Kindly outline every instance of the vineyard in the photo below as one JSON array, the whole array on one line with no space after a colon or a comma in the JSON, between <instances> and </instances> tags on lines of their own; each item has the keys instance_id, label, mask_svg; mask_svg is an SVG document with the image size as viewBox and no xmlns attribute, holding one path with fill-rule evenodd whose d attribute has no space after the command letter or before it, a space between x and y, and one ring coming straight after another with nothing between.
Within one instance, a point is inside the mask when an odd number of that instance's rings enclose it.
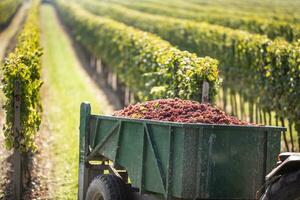
<instances>
[{"instance_id":1,"label":"vineyard","mask_svg":"<svg viewBox=\"0 0 300 200\"><path fill-rule=\"evenodd\" d=\"M115 126L111 125L118 118L145 120L143 131L142 144L132 140L132 145L144 145L151 150L142 149L142 162L151 163L152 152L156 158L159 171L144 171L130 165L130 169L141 170L142 176L148 177L147 173L154 173L153 177L161 177L162 186L153 186L138 175L141 192L144 188L163 194L162 199L170 199L170 194L182 199L189 197L184 192L180 195L178 185L171 186L172 172L164 169L165 165L169 168L172 156L180 152L177 148L180 143L179 129L175 123L208 125L200 128L204 142L210 127L237 126L253 127L255 131L267 134L252 141L249 129L244 138L234 132L234 136L224 136L224 152L239 152L238 148L250 149L245 142L248 138L255 147L252 152L253 162L257 162L255 154L270 148L266 156L277 156L276 144L272 145L268 130L277 134L274 127L283 127L278 144L279 152L300 152L300 0L279 1L259 0L240 1L234 0L178 0L174 1L144 0L83 0L1 0L0 5L0 79L0 104L2 108L0 115L0 162L4 164L0 169L0 199L8 200L31 199L83 199L88 190L85 182L90 175L81 174L83 169L89 171L88 167L81 168L82 162L93 157L108 142L114 147L111 134L118 130L117 144L128 141L120 134L127 134L127 121L118 121ZM159 132L152 120L171 124L166 133L169 138L160 142L148 127ZM102 161L104 173L120 170L119 177L135 184L135 170L132 177L123 174L124 169L116 163L114 171L106 159ZM127 163L125 154L118 151L128 148L107 149L109 160ZM167 164L159 159L166 159L165 150L160 152L160 143L167 142L170 153ZM271 170L270 158L263 157L263 170ZM88 147L84 147L92 138L82 142L83 134L91 134L94 142ZM251 189L259 189L257 185L260 180L257 173L254 177ZM196 190L195 195L205 199L209 196ZM91 115L89 104L80 104L87 101L91 103L95 115ZM97 113L111 115L112 119L99 117ZM82 147L91 152L90 157L82 153ZM199 150L206 147L197 146L205 142L193 143ZM242 161L233 168L246 166ZM97 181L110 181L107 176ZM120 180L112 180L117 188ZM104 136L98 147L94 144ZM238 149L229 150L231 143ZM107 130L111 129L107 137L103 131ZM261 144L262 137L269 139ZM116 153L111 159L111 151ZM210 165L202 169L207 171ZM218 135L218 142L223 141ZM215 139L207 139L208 143ZM98 130L100 135L95 136Z\"/></svg>"},{"instance_id":2,"label":"vineyard","mask_svg":"<svg viewBox=\"0 0 300 200\"><path fill-rule=\"evenodd\" d=\"M271 111L276 111L275 121L283 121L286 117L291 125L295 125L297 130L298 126L299 112L295 109L295 113L287 107L296 108L299 101L294 99L300 94L297 88L299 84L299 45L296 43L290 43L284 40L280 39L273 41L265 36L219 26L174 18L148 14L133 10L117 5L105 2L98 2L94 0L84 1L83 5L92 12L98 15L108 16L113 19L121 21L127 24L156 34L167 40L181 49L186 49L200 56L210 56L219 60L220 71L223 81L222 85L223 93L226 97L229 92L231 100L232 114L238 114L236 95L239 95L241 99L241 116L244 115L245 102L249 102L249 113L250 121L263 122L272 121ZM226 111L227 99L223 98L223 106ZM267 120L266 114L270 118ZM242 84L235 84L238 82Z\"/></svg>"}]
</instances>

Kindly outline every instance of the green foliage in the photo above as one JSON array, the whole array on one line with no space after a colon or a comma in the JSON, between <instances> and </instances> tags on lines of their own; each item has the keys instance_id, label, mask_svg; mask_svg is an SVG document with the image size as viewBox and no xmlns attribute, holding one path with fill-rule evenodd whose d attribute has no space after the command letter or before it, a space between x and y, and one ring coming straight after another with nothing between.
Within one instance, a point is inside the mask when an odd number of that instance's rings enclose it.
<instances>
[{"instance_id":1,"label":"green foliage","mask_svg":"<svg viewBox=\"0 0 300 200\"><path fill-rule=\"evenodd\" d=\"M233 92L237 92L243 96L245 100L257 103L261 108L267 111L275 111L279 116L286 117L294 122L298 123L299 115L299 110L293 108L299 108L300 104L300 89L299 66L300 59L299 50L299 43L291 44L283 40L278 40L272 41L265 36L232 29L220 26L161 16L148 14L132 10L122 6L110 3L90 0L86 0L82 5L87 9L94 13L112 18L125 23L156 34L182 49L186 49L196 53L200 56L207 55L216 58L220 61L221 70L221 74L224 78L223 83L225 87L229 87Z\"/></svg>"},{"instance_id":2,"label":"green foliage","mask_svg":"<svg viewBox=\"0 0 300 200\"><path fill-rule=\"evenodd\" d=\"M208 81L210 85L210 99L212 100L216 93L219 80L218 75L217 61L208 57L200 58L195 55L185 51L181 51L171 45L167 42L150 33L143 32L107 18L97 17L85 11L77 5L73 3L65 3L62 1L57 1L61 15L67 24L68 24L77 40L94 55L99 58L115 72L116 72L121 80L142 100L167 97L178 97L188 99L201 100L201 90L203 81Z\"/></svg>"},{"instance_id":3,"label":"green foliage","mask_svg":"<svg viewBox=\"0 0 300 200\"><path fill-rule=\"evenodd\" d=\"M300 38L300 27L299 23L295 23L290 21L275 19L277 20L272 19L262 16L257 16L253 15L249 16L243 16L232 13L227 14L223 11L218 13L210 10L201 9L201 11L194 11L190 9L185 9L172 7L168 6L164 6L160 4L155 4L147 2L137 2L131 3L124 1L119 1L119 3L125 5L130 8L150 13L193 20L201 22L206 22L214 24L228 27L236 29L240 29L260 34L264 34L273 39L280 37L284 38L289 41L294 41ZM278 13L276 17L280 16Z\"/></svg>"},{"instance_id":4,"label":"green foliage","mask_svg":"<svg viewBox=\"0 0 300 200\"><path fill-rule=\"evenodd\" d=\"M4 0L0 1L0 27L5 25L11 18L16 11L19 6L21 5L22 1L23 0Z\"/></svg>"},{"instance_id":5,"label":"green foliage","mask_svg":"<svg viewBox=\"0 0 300 200\"><path fill-rule=\"evenodd\" d=\"M138 4L151 5L159 5L161 9L163 7L173 8L177 10L188 10L193 12L197 12L201 15L214 16L222 16L222 15L226 18L230 18L230 16L238 17L243 18L243 17L264 18L270 20L274 20L287 21L292 23L299 22L300 18L298 11L300 5L299 1L290 0L280 1L275 2L274 0L255 1L254 0L248 1L227 0L217 1L204 0L204 2L198 4L194 2L184 1L180 0L178 1L171 0L173 1L164 0L166 1L152 0L151 2L147 1L129 0L124 1L118 0L112 0L115 2L121 3L125 5L134 4L134 5Z\"/></svg>"},{"instance_id":6,"label":"green foliage","mask_svg":"<svg viewBox=\"0 0 300 200\"><path fill-rule=\"evenodd\" d=\"M34 137L39 128L41 120L41 107L39 93L40 88L42 84L41 77L41 59L42 51L40 47L39 12L39 2L34 1L27 18L25 24L18 37L17 45L13 52L9 54L9 55L2 67L3 73L3 77L2 81L3 85L3 90L6 97L6 100L3 107L6 112L6 121L4 128L5 141L7 148L11 149L15 146L15 142L19 143L20 145L19 149L24 152L31 150L35 150L36 148L34 141ZM21 88L21 131L22 139L19 141L14 141L13 129L14 121L14 85L16 81L19 81Z\"/></svg>"}]
</instances>

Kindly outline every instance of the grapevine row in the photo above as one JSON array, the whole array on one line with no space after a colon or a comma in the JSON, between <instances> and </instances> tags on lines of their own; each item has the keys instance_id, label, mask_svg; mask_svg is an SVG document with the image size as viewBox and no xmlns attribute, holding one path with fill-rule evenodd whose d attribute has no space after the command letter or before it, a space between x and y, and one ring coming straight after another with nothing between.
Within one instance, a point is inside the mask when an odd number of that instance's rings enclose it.
<instances>
[{"instance_id":1,"label":"grapevine row","mask_svg":"<svg viewBox=\"0 0 300 200\"><path fill-rule=\"evenodd\" d=\"M0 28L6 25L15 13L20 5L21 5L22 1L23 0L3 0L1 1L0 2Z\"/></svg>"},{"instance_id":2,"label":"grapevine row","mask_svg":"<svg viewBox=\"0 0 300 200\"><path fill-rule=\"evenodd\" d=\"M11 149L11 148L15 147L23 152L27 152L31 150L35 150L36 146L34 142L34 138L37 131L38 131L41 120L41 107L39 91L42 84L41 77L41 62L42 50L40 46L39 12L39 5L38 1L33 1L33 2L24 26L18 36L16 47L12 53L10 53L2 67L3 73L2 83L3 85L3 89L6 99L3 107L6 113L6 121L4 128L5 141L7 148ZM21 111L20 113L21 129L20 133L21 137L15 140L14 135L14 99L19 98L21 103L20 107ZM20 86L20 97L15 97L14 93L17 82Z\"/></svg>"},{"instance_id":3,"label":"grapevine row","mask_svg":"<svg viewBox=\"0 0 300 200\"><path fill-rule=\"evenodd\" d=\"M275 111L281 117L285 117L299 125L300 113L295 109L300 107L299 97L300 83L299 76L300 54L299 47L295 44L291 44L283 40L277 40L273 41L264 36L259 35L205 23L198 23L191 21L142 13L114 4L90 0L83 3L83 6L92 12L101 15L106 15L114 19L139 28L143 30L155 33L173 44L196 53L201 56L206 55L216 58L220 61L222 72L224 79L223 86L241 94L247 101L258 104L264 111Z\"/></svg>"},{"instance_id":4,"label":"grapevine row","mask_svg":"<svg viewBox=\"0 0 300 200\"><path fill-rule=\"evenodd\" d=\"M226 0L226 1L221 0L209 1L202 1L188 0L189 3L192 3L201 6L210 6L223 8L225 10L231 9L234 10L241 11L263 15L268 14L276 16L276 15L280 14L279 19L284 18L290 18L299 19L299 14L297 13L299 6L299 1L291 0L279 1L281 0L275 0L271 2L269 1L262 1L258 0L246 1ZM287 15L288 12L288 17Z\"/></svg>"},{"instance_id":5,"label":"grapevine row","mask_svg":"<svg viewBox=\"0 0 300 200\"><path fill-rule=\"evenodd\" d=\"M282 37L289 41L295 41L300 38L300 25L297 23L292 23L288 21L282 20L275 20L269 19L265 17L255 16L242 16L230 14L222 13L215 13L208 11L193 11L180 8L176 8L157 4L141 2L131 3L122 1L118 2L118 3L137 10L154 14L163 15L173 17L186 19L193 20L200 22L206 22L214 24L228 27L236 29L240 29L255 33L267 35L269 38L274 39L278 37Z\"/></svg>"},{"instance_id":6,"label":"grapevine row","mask_svg":"<svg viewBox=\"0 0 300 200\"><path fill-rule=\"evenodd\" d=\"M100 59L106 64L131 91L138 96L138 99L143 100L166 97L178 97L188 99L201 100L202 86L203 81L209 82L210 86L210 100L215 96L219 80L218 75L218 68L217 61L209 57L201 58L186 51L181 51L155 35L141 31L110 19L96 16L84 10L74 3L67 3L57 0L56 4L63 19L70 28L78 42L87 49L89 53Z\"/></svg>"},{"instance_id":7,"label":"grapevine row","mask_svg":"<svg viewBox=\"0 0 300 200\"><path fill-rule=\"evenodd\" d=\"M254 7L251 3L247 2L240 2L236 5L233 5L232 2L228 1L224 4L210 1L205 4L197 5L199 4L195 3L184 1L153 1L149 2L143 2L148 5L150 4L164 6L164 7L187 10L195 12L201 12L201 14L205 13L208 15L224 15L226 18L231 16L240 17L255 17L266 18L269 20L274 20L287 21L293 23L299 22L300 18L299 14L297 13L297 9L300 4L296 2L292 1L286 3L285 1L283 5L276 4L272 5L268 4L268 5L263 4L259 5L256 3ZM133 4L140 2L137 4L142 4L142 2L133 0L134 1L129 1ZM125 3L124 1L113 0L114 2ZM289 15L286 14L288 11ZM125 2L129 2L128 0Z\"/></svg>"}]
</instances>

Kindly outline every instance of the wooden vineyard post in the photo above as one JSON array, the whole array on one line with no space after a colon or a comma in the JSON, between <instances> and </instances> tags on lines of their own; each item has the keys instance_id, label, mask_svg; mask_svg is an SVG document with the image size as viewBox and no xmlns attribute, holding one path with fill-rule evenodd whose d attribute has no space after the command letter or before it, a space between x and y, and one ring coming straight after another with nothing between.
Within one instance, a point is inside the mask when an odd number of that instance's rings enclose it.
<instances>
[{"instance_id":1,"label":"wooden vineyard post","mask_svg":"<svg viewBox=\"0 0 300 200\"><path fill-rule=\"evenodd\" d=\"M209 103L209 83L205 81L204 80L202 87L202 103Z\"/></svg>"},{"instance_id":2,"label":"wooden vineyard post","mask_svg":"<svg viewBox=\"0 0 300 200\"><path fill-rule=\"evenodd\" d=\"M15 81L14 88L14 129L13 127L14 135L14 148L13 161L14 159L13 166L14 170L13 174L14 190L14 199L17 200L21 200L23 187L22 178L23 167L22 164L22 154L20 151L20 146L19 142L22 136L21 135L21 121L20 116L21 96L21 92L20 83L19 81Z\"/></svg>"}]
</instances>

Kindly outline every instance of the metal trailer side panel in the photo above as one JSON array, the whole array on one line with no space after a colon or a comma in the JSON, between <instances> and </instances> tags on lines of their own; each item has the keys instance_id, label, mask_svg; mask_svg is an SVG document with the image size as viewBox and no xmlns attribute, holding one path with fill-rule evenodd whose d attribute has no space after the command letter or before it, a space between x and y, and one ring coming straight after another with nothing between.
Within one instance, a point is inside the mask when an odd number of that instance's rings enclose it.
<instances>
[{"instance_id":1,"label":"metal trailer side panel","mask_svg":"<svg viewBox=\"0 0 300 200\"><path fill-rule=\"evenodd\" d=\"M121 166L125 167L128 172L133 187L139 188L142 194L145 190L162 194L165 196L171 195L171 190L180 195L180 190L183 186L180 183L182 175L180 168L182 168L182 155L183 146L182 142L183 135L180 130L180 128L174 128L170 126L160 126L155 124L151 124L132 122L122 122L121 120L99 119L91 117L91 123L98 123L101 125L92 125L90 141L90 148L109 159ZM174 152L174 142L176 142L176 149ZM180 132L175 137L175 133ZM179 156L178 157L174 159L175 156ZM173 172L178 174L173 174Z\"/></svg>"},{"instance_id":2,"label":"metal trailer side panel","mask_svg":"<svg viewBox=\"0 0 300 200\"><path fill-rule=\"evenodd\" d=\"M247 129L237 127L233 128L217 127L204 127L199 129L190 129L185 130L186 133L184 162L184 169L190 169L183 171L184 182L183 187L183 197L188 199L192 198L219 199L254 199L256 192L263 183L267 168L267 166L273 166L276 162L276 158L280 149L277 142L280 141L280 130L270 129L269 132L258 128ZM274 141L269 142L270 138Z\"/></svg>"},{"instance_id":3,"label":"metal trailer side panel","mask_svg":"<svg viewBox=\"0 0 300 200\"><path fill-rule=\"evenodd\" d=\"M79 176L79 180L86 180L89 174L88 160L97 160L99 156L103 156L126 169L130 178L132 186L137 188L143 193L161 195L166 199L178 198L187 199L203 198L208 199L254 199L256 191L263 182L266 173L276 161L276 157L280 149L280 133L283 129L271 127L250 127L217 125L172 123L129 119L106 116L89 115L88 107L83 107L81 114L89 117L81 117L80 136L81 141L80 162L81 170ZM85 191L87 183L79 183L79 194L82 195L81 190Z\"/></svg>"},{"instance_id":4,"label":"metal trailer side panel","mask_svg":"<svg viewBox=\"0 0 300 200\"><path fill-rule=\"evenodd\" d=\"M88 140L87 136L90 134L85 134L89 132L87 129L88 129L90 113L91 113L91 109L90 104L86 103L82 103L80 109L80 122L79 133L80 131L79 138L80 143L79 154L79 160L78 181L78 200L85 200L85 197L89 182L88 178L89 176L88 174L89 170L86 165L85 162L86 157L88 150Z\"/></svg>"}]
</instances>

